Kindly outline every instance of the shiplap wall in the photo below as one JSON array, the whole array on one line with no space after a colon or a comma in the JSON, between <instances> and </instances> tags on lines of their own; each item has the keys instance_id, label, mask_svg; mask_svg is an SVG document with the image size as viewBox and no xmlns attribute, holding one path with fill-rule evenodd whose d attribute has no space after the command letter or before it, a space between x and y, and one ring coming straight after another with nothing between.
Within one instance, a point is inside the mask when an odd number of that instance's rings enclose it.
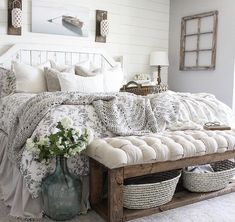
<instances>
[{"instance_id":1,"label":"shiplap wall","mask_svg":"<svg viewBox=\"0 0 235 222\"><path fill-rule=\"evenodd\" d=\"M27 43L67 45L103 47L113 56L125 55L125 64L128 79L131 79L134 74L142 72L149 73L150 69L148 63L150 51L159 50L168 50L169 16L169 0L78 0L46 0L50 2L69 4L75 7L79 6L88 7L90 10L90 32L88 38L41 34L31 32L31 0L23 0L23 31L22 36L11 36L7 35L7 0L0 0L0 53L4 52L11 45L15 43ZM110 32L106 44L100 43L95 43L95 9L107 10L110 24ZM166 79L166 70L163 70L163 80ZM40 1L46 1L44 0L37 0Z\"/></svg>"}]
</instances>

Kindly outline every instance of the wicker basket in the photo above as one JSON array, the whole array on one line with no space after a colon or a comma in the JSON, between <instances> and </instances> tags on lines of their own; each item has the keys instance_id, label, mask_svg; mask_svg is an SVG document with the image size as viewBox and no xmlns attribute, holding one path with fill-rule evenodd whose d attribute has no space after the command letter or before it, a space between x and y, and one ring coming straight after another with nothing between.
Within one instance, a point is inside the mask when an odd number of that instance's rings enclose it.
<instances>
[{"instance_id":1,"label":"wicker basket","mask_svg":"<svg viewBox=\"0 0 235 222\"><path fill-rule=\"evenodd\" d=\"M215 172L209 173L197 173L193 172L183 171L183 186L187 189L192 192L207 192L216 191L224 188L228 185L235 173L235 163L231 161L227 160L226 161L222 161L211 164L212 167Z\"/></svg>"},{"instance_id":2,"label":"wicker basket","mask_svg":"<svg viewBox=\"0 0 235 222\"><path fill-rule=\"evenodd\" d=\"M124 207L130 209L144 209L156 207L164 204L171 201L175 191L178 182L181 175L181 171L169 171L171 172L166 172L153 175L147 177L147 176L135 179L130 179L125 182L124 189Z\"/></svg>"},{"instance_id":3,"label":"wicker basket","mask_svg":"<svg viewBox=\"0 0 235 222\"><path fill-rule=\"evenodd\" d=\"M137 95L140 95L145 96L149 94L157 93L161 93L162 92L167 91L168 87L167 85L158 85L142 86L142 85L137 83L133 81L130 81L119 90L122 92L126 92L133 93Z\"/></svg>"}]
</instances>

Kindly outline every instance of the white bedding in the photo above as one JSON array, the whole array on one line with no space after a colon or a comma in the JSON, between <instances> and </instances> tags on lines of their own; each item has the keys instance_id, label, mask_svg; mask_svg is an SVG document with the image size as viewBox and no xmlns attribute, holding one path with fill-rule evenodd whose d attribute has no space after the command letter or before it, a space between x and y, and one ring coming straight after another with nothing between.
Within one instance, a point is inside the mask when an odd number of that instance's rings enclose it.
<instances>
[{"instance_id":1,"label":"white bedding","mask_svg":"<svg viewBox=\"0 0 235 222\"><path fill-rule=\"evenodd\" d=\"M0 181L0 186L2 186L5 200L9 200L8 204L12 206L11 215L23 217L40 217L41 213L40 192L40 186L42 179L46 173L54 168L54 162L48 168L41 164L33 160L31 153L24 151L22 158L20 171L12 164L7 159L7 135L9 131L11 123L11 119L15 117L20 107L23 107L26 102L36 94L18 93L2 99L0 105L0 129L3 131L0 135L0 144L6 144L0 147L0 177L5 179ZM168 122L167 125L168 129L174 130L184 129L200 127L207 121L219 121L227 124L231 124L234 117L231 110L212 96L207 94L194 95L190 94L180 94L172 92L167 92L158 96L159 104L155 109L169 109L170 102L166 100L171 96L171 100L178 100L180 105L176 123ZM100 120L92 105L60 105L50 110L44 117L35 130L32 136L48 135L53 131L57 122L62 118L69 115L74 121L76 126L81 127L89 127L93 129L96 138L113 137L113 133L107 130L103 123ZM89 173L87 157L83 156L79 156L69 161L69 166L72 172L85 178ZM86 192L84 192L84 210L88 207ZM33 212L30 205L36 205L37 212ZM18 182L14 180L9 180L17 173ZM188 123L195 123L193 127ZM189 127L185 127L187 122ZM22 193L28 194L23 196ZM9 185L7 189L6 184ZM85 187L88 188L87 184Z\"/></svg>"}]
</instances>

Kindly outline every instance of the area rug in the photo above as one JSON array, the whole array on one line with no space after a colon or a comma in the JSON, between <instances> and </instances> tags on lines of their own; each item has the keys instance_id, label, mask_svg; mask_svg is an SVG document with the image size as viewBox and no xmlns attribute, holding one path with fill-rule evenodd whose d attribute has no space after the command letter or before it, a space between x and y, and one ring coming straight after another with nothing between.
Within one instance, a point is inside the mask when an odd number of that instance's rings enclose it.
<instances>
[{"instance_id":1,"label":"area rug","mask_svg":"<svg viewBox=\"0 0 235 222\"><path fill-rule=\"evenodd\" d=\"M168 211L158 214L136 220L130 222L235 222L235 193L227 195L208 200L198 203L179 208ZM104 222L97 214L92 211L86 215L80 216L73 219L68 222ZM8 216L9 210L1 200L0 202L0 222L22 222L22 220L16 219ZM47 218L45 218L39 221L42 222L49 222L54 221Z\"/></svg>"}]
</instances>

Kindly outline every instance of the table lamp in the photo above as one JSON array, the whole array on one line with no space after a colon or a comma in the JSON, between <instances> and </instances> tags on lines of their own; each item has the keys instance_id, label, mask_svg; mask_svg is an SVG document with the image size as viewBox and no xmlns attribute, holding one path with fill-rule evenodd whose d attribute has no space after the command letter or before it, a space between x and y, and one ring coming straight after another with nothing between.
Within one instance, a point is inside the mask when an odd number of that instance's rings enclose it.
<instances>
[{"instance_id":1,"label":"table lamp","mask_svg":"<svg viewBox=\"0 0 235 222\"><path fill-rule=\"evenodd\" d=\"M158 67L157 84L158 85L162 84L161 83L161 76L160 71L161 73L161 67L162 67L166 66L165 67L169 66L168 55L169 54L165 51L154 51L156 52L152 52L150 56L150 66L157 67Z\"/></svg>"}]
</instances>

